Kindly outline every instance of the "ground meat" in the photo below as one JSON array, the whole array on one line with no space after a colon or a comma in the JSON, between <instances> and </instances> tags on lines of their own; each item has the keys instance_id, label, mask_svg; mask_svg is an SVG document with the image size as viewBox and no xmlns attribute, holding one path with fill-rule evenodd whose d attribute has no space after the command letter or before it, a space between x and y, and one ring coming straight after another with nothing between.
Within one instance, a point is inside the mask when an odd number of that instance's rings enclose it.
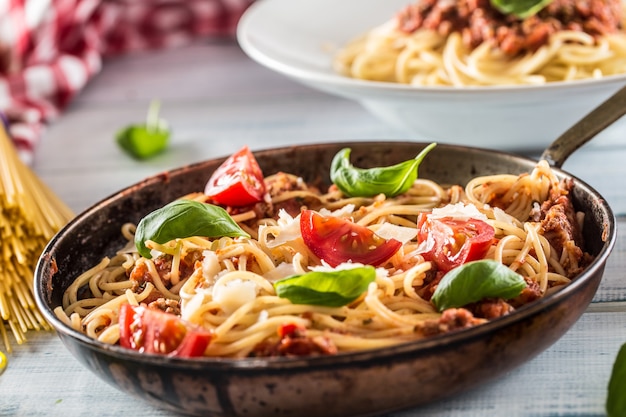
<instances>
[{"instance_id":1,"label":"ground meat","mask_svg":"<svg viewBox=\"0 0 626 417\"><path fill-rule=\"evenodd\" d=\"M145 262L138 262L129 273L129 279L132 283L131 290L135 293L139 293L144 289L147 282L154 283ZM171 279L172 255L162 255L153 260L156 269L164 285L167 289L171 288ZM190 252L187 256L181 259L179 267L180 275L180 280L188 278L194 271L194 263L201 258L202 254L199 252ZM155 288L143 302L149 304L165 296Z\"/></svg>"},{"instance_id":2,"label":"ground meat","mask_svg":"<svg viewBox=\"0 0 626 417\"><path fill-rule=\"evenodd\" d=\"M148 269L145 263L139 261L133 268L130 273L129 278L132 283L131 292L138 293L142 292L148 282L152 283L153 281ZM158 299L163 297L163 294L155 288L154 288L148 296L144 301L146 303L150 303L155 301Z\"/></svg>"},{"instance_id":3,"label":"ground meat","mask_svg":"<svg viewBox=\"0 0 626 417\"><path fill-rule=\"evenodd\" d=\"M265 183L268 194L272 197L278 196L287 191L302 190L306 191L311 189L310 188L307 183L301 178L292 174L288 174L283 172L278 172L278 173L266 178Z\"/></svg>"},{"instance_id":4,"label":"ground meat","mask_svg":"<svg viewBox=\"0 0 626 417\"><path fill-rule=\"evenodd\" d=\"M424 279L424 283L420 289L418 289L418 295L425 300L430 300L436 289L439 283L445 274L442 272L435 270L430 270L426 272Z\"/></svg>"},{"instance_id":5,"label":"ground meat","mask_svg":"<svg viewBox=\"0 0 626 417\"><path fill-rule=\"evenodd\" d=\"M527 285L517 297L509 300L505 300L501 298L497 298L485 299L469 305L465 307L472 312L475 317L490 320L507 315L516 309L526 304L541 298L542 295L539 283L529 277L523 277Z\"/></svg>"},{"instance_id":6,"label":"ground meat","mask_svg":"<svg viewBox=\"0 0 626 417\"><path fill-rule=\"evenodd\" d=\"M337 354L338 349L330 339L325 337L310 337L306 335L306 331L302 330L285 336L276 341L266 341L257 345L252 352L250 356L257 357L282 357L332 355Z\"/></svg>"},{"instance_id":7,"label":"ground meat","mask_svg":"<svg viewBox=\"0 0 626 417\"><path fill-rule=\"evenodd\" d=\"M316 186L308 184L300 177L282 172L281 172L265 178L266 191L270 198L273 199L286 192L293 191L307 191L319 195L320 191ZM289 214L294 217L299 214L302 206L308 206L311 208L316 208L320 205L317 199L292 198L274 203L267 201L263 201L256 204L252 207L256 214L256 218L277 218L279 210L283 209ZM244 211L250 208L246 208Z\"/></svg>"},{"instance_id":8,"label":"ground meat","mask_svg":"<svg viewBox=\"0 0 626 417\"><path fill-rule=\"evenodd\" d=\"M484 42L489 42L511 56L534 51L548 42L550 36L558 31L567 30L582 31L596 37L616 32L621 29L623 9L621 0L555 0L535 15L522 20L512 15L504 15L491 6L490 0L420 0L404 8L397 16L399 30L410 33L420 28L434 30L445 36L453 32L460 32L466 46L472 49Z\"/></svg>"},{"instance_id":9,"label":"ground meat","mask_svg":"<svg viewBox=\"0 0 626 417\"><path fill-rule=\"evenodd\" d=\"M501 298L497 298L493 299L485 299L467 306L465 307L472 312L475 317L482 318L489 320L496 318L501 317L510 313L514 310L513 306Z\"/></svg>"},{"instance_id":10,"label":"ground meat","mask_svg":"<svg viewBox=\"0 0 626 417\"><path fill-rule=\"evenodd\" d=\"M527 304L540 298L542 295L539 283L531 278L524 277L527 285L518 296L508 301L514 308L518 308L523 305Z\"/></svg>"},{"instance_id":11,"label":"ground meat","mask_svg":"<svg viewBox=\"0 0 626 417\"><path fill-rule=\"evenodd\" d=\"M426 337L452 332L458 330L469 328L486 322L487 320L483 318L477 318L468 310L464 308L452 308L444 311L439 319L435 320L427 320L415 329L417 333L419 333Z\"/></svg>"},{"instance_id":12,"label":"ground meat","mask_svg":"<svg viewBox=\"0 0 626 417\"><path fill-rule=\"evenodd\" d=\"M546 238L554 249L559 257L565 252L569 255L563 258L564 260L566 272L569 277L575 276L586 263L588 258L583 251L583 239L579 224L576 218L576 213L571 200L570 194L573 184L573 180L567 180L560 183L559 187L552 187L549 198L542 204L539 211L534 211L531 215L534 221L541 221L541 232Z\"/></svg>"},{"instance_id":13,"label":"ground meat","mask_svg":"<svg viewBox=\"0 0 626 417\"><path fill-rule=\"evenodd\" d=\"M148 304L148 308L156 309L179 316L181 315L180 302L176 300L163 298L159 298L154 301Z\"/></svg>"}]
</instances>

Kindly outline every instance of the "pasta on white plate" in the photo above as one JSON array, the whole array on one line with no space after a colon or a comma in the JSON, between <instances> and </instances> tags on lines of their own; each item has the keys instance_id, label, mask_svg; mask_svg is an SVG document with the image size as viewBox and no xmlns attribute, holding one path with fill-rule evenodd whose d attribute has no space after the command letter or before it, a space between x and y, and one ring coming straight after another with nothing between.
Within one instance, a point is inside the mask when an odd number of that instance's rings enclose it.
<instances>
[{"instance_id":1,"label":"pasta on white plate","mask_svg":"<svg viewBox=\"0 0 626 417\"><path fill-rule=\"evenodd\" d=\"M369 195L342 180L343 170L359 174L350 164L333 164L331 177L336 182L324 191L291 174L278 173L263 177L259 187L265 191L258 203L228 208L228 231L238 230L234 235L144 239L144 221L159 219L169 210L183 210L188 218L201 215L196 209L222 213L214 204L220 195L207 190L185 196L143 219L138 225L126 224L121 231L129 244L78 277L68 289L55 313L69 326L103 342L122 345L151 353L238 358L277 356L321 355L384 347L475 326L504 315L569 283L592 258L584 252L581 234L582 214L575 212L569 199L570 183L560 182L546 162L541 160L532 172L520 175L497 175L475 178L465 186L439 184L427 179L412 177L396 191ZM489 292L476 294L474 289L458 291L458 279L481 280L496 270L498 275ZM173 318L173 329L187 329L167 340L159 340L148 327L146 311L160 313L150 320L159 321L160 333ZM181 340L191 332L205 341L192 355ZM389 175L390 169L385 167L364 176ZM411 173L418 166L410 161L402 168ZM256 164L250 152L245 157ZM351 187L352 197L345 192Z\"/></svg>"},{"instance_id":2,"label":"pasta on white plate","mask_svg":"<svg viewBox=\"0 0 626 417\"><path fill-rule=\"evenodd\" d=\"M340 73L356 79L391 82L420 86L450 86L537 85L552 82L597 78L626 73L626 32L624 32L623 7L620 0L552 0L541 10L531 16L522 18L500 12L494 5L495 0L465 1L423 0L408 6L395 17L350 42L339 50L334 59L334 68Z\"/></svg>"}]
</instances>

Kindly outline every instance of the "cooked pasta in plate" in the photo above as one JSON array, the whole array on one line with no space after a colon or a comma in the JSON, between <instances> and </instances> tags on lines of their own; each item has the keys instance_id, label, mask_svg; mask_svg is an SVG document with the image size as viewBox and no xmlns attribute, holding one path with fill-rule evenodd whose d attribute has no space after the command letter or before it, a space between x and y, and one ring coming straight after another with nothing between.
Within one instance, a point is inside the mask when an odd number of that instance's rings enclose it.
<instances>
[{"instance_id":1,"label":"cooked pasta in plate","mask_svg":"<svg viewBox=\"0 0 626 417\"><path fill-rule=\"evenodd\" d=\"M392 82L423 86L473 86L535 84L605 77L626 72L626 33L624 29L624 7L621 0L554 0L531 2L509 2L505 0L421 0L413 2L398 12L394 18L372 29L343 47L334 59L335 69L340 73L357 79Z\"/></svg>"}]
</instances>

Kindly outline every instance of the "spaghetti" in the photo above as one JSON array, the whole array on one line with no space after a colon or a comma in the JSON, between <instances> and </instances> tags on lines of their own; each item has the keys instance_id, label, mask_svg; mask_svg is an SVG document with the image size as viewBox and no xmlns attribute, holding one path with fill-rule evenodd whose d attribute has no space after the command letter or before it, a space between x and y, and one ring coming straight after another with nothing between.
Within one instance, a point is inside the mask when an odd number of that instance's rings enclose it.
<instances>
[{"instance_id":1,"label":"spaghetti","mask_svg":"<svg viewBox=\"0 0 626 417\"><path fill-rule=\"evenodd\" d=\"M622 30L621 17L619 27L610 28L601 33L586 33L584 22L577 25L571 24L545 36L545 43L521 50L507 51L503 45L497 43L499 30L491 27L492 22L485 21L482 28L455 28L449 33L445 30L423 25L413 30L402 30L402 16L382 24L344 46L334 57L334 66L337 72L356 79L399 83L420 86L457 86L535 85L553 82L597 78L626 73L626 33ZM520 39L508 43L518 45L543 35L542 27L524 35L516 32ZM456 16L447 21L443 15L441 27L448 27L456 21L470 18L470 16ZM467 42L475 33L492 34L493 38L481 39ZM488 9L484 13L483 21L495 13ZM520 27L531 26L527 21L517 21ZM570 4L570 11L574 9L576 1L561 1ZM549 16L551 27L558 17ZM503 28L513 20L509 19L502 23ZM507 28L509 33L518 30Z\"/></svg>"},{"instance_id":2,"label":"spaghetti","mask_svg":"<svg viewBox=\"0 0 626 417\"><path fill-rule=\"evenodd\" d=\"M30 330L51 330L50 326L39 312L34 301L32 280L34 267L44 247L54 234L73 217L71 210L44 184L36 176L20 159L4 129L0 127L0 238L2 249L0 255L0 316L2 320L0 327L0 335L4 345L8 352L12 351L7 328L12 332L18 344L26 343L26 333Z\"/></svg>"},{"instance_id":3,"label":"spaghetti","mask_svg":"<svg viewBox=\"0 0 626 417\"><path fill-rule=\"evenodd\" d=\"M256 209L232 215L251 236L214 238L190 237L163 243L147 242L148 247L161 256L148 259L140 256L133 244L135 225L127 223L121 231L129 244L78 277L64 294L62 305L54 313L69 326L105 343L116 344L120 339L120 306L141 304L171 312L211 333L211 342L203 353L207 356L240 358L254 356L329 354L387 346L479 324L551 292L568 283L589 260L574 238L558 241L548 240L549 226L540 218L562 202L556 198L568 195L568 184L560 183L546 162L542 160L531 173L518 176L498 175L476 178L465 186L443 186L427 179L417 179L408 191L395 197L348 197L333 186L323 193L294 176L282 173L266 177L272 206L281 206L277 218L261 217ZM510 300L490 299L460 308L437 310L430 299L442 275L432 261L425 261L423 246L416 237L420 215L482 219L494 230L495 238L489 245L485 258L495 260L521 275L528 285L519 297ZM331 267L314 254L303 239L299 220L301 204L326 216L345 219L368 228L386 239L395 238L403 244L396 253L376 268L376 277L359 297L344 305L301 304L279 296L275 284L281 279L314 271L343 271L360 266L349 262ZM284 350L285 326L298 328L299 342ZM203 202L208 199L202 192L183 197ZM571 228L580 228L581 218L579 214ZM277 183L288 184L292 187L269 187Z\"/></svg>"}]
</instances>

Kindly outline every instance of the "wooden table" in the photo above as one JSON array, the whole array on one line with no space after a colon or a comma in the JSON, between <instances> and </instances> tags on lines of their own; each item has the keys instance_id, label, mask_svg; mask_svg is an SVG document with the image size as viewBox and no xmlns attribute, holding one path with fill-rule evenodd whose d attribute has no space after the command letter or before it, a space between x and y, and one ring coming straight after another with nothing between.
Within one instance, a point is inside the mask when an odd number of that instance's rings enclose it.
<instances>
[{"instance_id":1,"label":"wooden table","mask_svg":"<svg viewBox=\"0 0 626 417\"><path fill-rule=\"evenodd\" d=\"M341 140L414 139L379 122L356 103L311 90L264 68L252 61L232 41L214 41L174 50L153 52L117 58L106 63L104 69L46 132L34 162L34 170L77 213L122 188L151 175L192 162L230 154L247 143L253 150L290 144ZM578 417L603 416L609 376L618 349L626 340L626 231L626 196L623 185L626 174L626 129L618 125L609 129L570 158L563 168L589 183L601 193L619 216L619 242L609 260L602 284L591 306L575 326L559 341L535 359L493 382L451 399L419 409L395 413L392 417L483 417L487 416ZM0 378L0 416L166 416L171 414L135 399L101 381L72 357L53 333L30 332L28 343L14 348L6 371ZM168 120L174 132L170 151L142 163L132 159L118 148L113 139L116 130L127 124L143 120L152 98L162 100L161 115Z\"/></svg>"}]
</instances>

